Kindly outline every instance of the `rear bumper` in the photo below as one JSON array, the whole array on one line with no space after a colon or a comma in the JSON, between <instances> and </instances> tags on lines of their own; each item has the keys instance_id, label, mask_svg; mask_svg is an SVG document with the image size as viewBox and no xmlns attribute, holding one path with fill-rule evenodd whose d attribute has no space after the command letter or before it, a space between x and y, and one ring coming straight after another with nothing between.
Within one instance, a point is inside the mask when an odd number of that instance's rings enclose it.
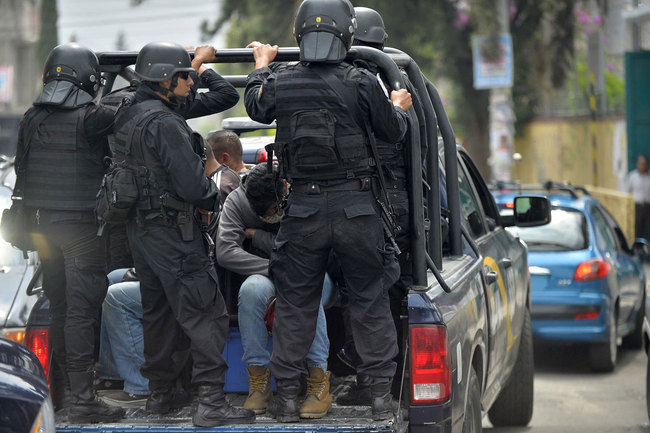
<instances>
[{"instance_id":1,"label":"rear bumper","mask_svg":"<svg viewBox=\"0 0 650 433\"><path fill-rule=\"evenodd\" d=\"M607 320L611 306L610 299L601 294L593 293L577 293L571 294L546 293L541 296L533 295L531 312L533 336L538 339L569 342L602 342L607 341L609 333ZM576 318L585 317L591 314L598 315L594 318Z\"/></svg>"}]
</instances>

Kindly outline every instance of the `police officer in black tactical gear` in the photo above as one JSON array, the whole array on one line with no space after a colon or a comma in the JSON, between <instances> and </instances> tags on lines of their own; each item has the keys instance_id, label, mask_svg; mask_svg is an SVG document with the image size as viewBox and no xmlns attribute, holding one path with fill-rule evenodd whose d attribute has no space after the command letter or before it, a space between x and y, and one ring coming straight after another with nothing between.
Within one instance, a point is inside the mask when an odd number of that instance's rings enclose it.
<instances>
[{"instance_id":1,"label":"police officer in black tactical gear","mask_svg":"<svg viewBox=\"0 0 650 433\"><path fill-rule=\"evenodd\" d=\"M303 361L314 335L321 288L330 251L334 250L340 260L349 290L352 327L355 343L362 360L358 370L359 378L371 387L373 417L379 420L391 417L393 408L390 390L395 368L394 358L397 352L395 329L390 314L387 290L397 277L398 266L393 252L386 247L379 206L373 191L376 164L369 147L365 126L357 124L342 99L327 80L338 80L356 96L364 118L378 137L390 142L398 142L404 137L407 127L407 111L411 105L411 95L404 90L391 93L392 104L384 95L375 77L342 62L352 42L356 22L353 8L348 0L304 0L296 14L294 33L300 48L300 62L272 73L268 66L277 53L277 46L262 45L253 49L256 69L249 75L245 95L246 108L251 118L264 123L277 119L276 150L284 172L292 186L285 215L276 239L276 248L270 260L270 272L277 288L276 312L273 331L274 351L271 360L271 370L276 379L278 393L270 408L280 422L297 422L299 403L297 399L300 375L304 372Z\"/></svg>"},{"instance_id":2,"label":"police officer in black tactical gear","mask_svg":"<svg viewBox=\"0 0 650 433\"><path fill-rule=\"evenodd\" d=\"M192 61L192 69L190 75L194 83L189 94L175 110L186 119L196 118L221 112L233 106L238 101L238 96L231 85L226 81L214 70L205 66L204 63L214 58L216 50L213 46L205 45L196 47ZM109 272L116 269L133 267L133 262L126 235L126 227L121 224L115 224L108 227L107 268ZM130 105L135 98L135 92L139 83L135 80L128 86L114 91L102 97L101 104L111 106ZM112 144L115 139L111 134L108 139L112 151L116 150ZM199 83L208 90L204 92L199 92Z\"/></svg>"},{"instance_id":3,"label":"police officer in black tactical gear","mask_svg":"<svg viewBox=\"0 0 650 433\"><path fill-rule=\"evenodd\" d=\"M149 381L151 395L146 404L148 412L163 413L188 403L185 393L176 392L173 385L178 373L172 357L180 329L190 338L193 362L192 383L199 385L199 404L192 421L195 425L203 427L254 421L254 412L232 407L227 401L223 388L227 364L222 355L227 335L229 322L225 304L218 288L216 271L204 247L204 236L194 214L196 210L211 211L217 209L219 189L205 174L202 160L204 150L202 137L191 130L178 110L190 92L193 81L190 74L194 71L188 52L180 45L156 41L143 47L137 57L135 71L141 82L131 106L122 108L116 119L116 159L122 158L133 167L146 167L146 170L137 170L138 198L134 215L127 221L127 235L140 281L143 307L144 350L145 362L141 371ZM231 106L237 102L238 96L233 86L224 87L223 99Z\"/></svg>"},{"instance_id":4,"label":"police officer in black tactical gear","mask_svg":"<svg viewBox=\"0 0 650 433\"><path fill-rule=\"evenodd\" d=\"M78 44L72 43L57 46L51 52L45 63L43 78L43 89L21 122L16 157L17 186L22 185L23 191L14 191L14 195L21 195L33 225L33 236L43 268L43 288L50 301L51 324L50 331L54 358L57 365L67 371L72 400L65 403L70 404L69 421L74 422L116 421L124 416L124 409L107 406L94 397L93 378L95 328L107 287L104 244L98 236L94 213L95 197L104 173L103 159L107 154L107 134L112 132L115 109L98 105L94 101L101 86L101 75L98 59L92 51Z\"/></svg>"},{"instance_id":5,"label":"police officer in black tactical gear","mask_svg":"<svg viewBox=\"0 0 650 433\"><path fill-rule=\"evenodd\" d=\"M389 288L389 296L391 311L396 328L399 347L402 348L402 323L401 319L402 301L408 293L408 288L412 283L412 272L410 252L410 231L409 202L407 184L407 163L408 159L407 148L408 144L405 139L399 142L388 142L377 138L377 147L390 202L395 213L395 219L402 230L394 237L401 253L397 256L400 266L400 278ZM353 46L365 46L382 50L388 36L381 15L375 10L365 7L354 7L358 25L354 35ZM354 404L368 404L370 396L369 390L356 388L352 393L340 395L337 399L337 403L345 405ZM376 76L380 86L384 89L386 97L389 97L386 80L376 64L363 60L354 60L354 67L364 69ZM338 356L346 361L356 361L358 357L352 341L346 336L346 343ZM403 357L401 353L396 357L399 375ZM394 383L393 392L397 392L399 388L399 383ZM347 309L344 313L344 320L349 323ZM405 75L408 89L410 83Z\"/></svg>"}]
</instances>

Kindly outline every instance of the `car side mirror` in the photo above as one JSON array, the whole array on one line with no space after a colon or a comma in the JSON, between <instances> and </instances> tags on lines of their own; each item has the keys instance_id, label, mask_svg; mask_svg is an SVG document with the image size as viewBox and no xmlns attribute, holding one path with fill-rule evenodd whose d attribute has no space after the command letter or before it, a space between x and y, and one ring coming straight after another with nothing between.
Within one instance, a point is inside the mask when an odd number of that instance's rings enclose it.
<instances>
[{"instance_id":1,"label":"car side mirror","mask_svg":"<svg viewBox=\"0 0 650 433\"><path fill-rule=\"evenodd\" d=\"M514 207L513 211L514 225L521 227L527 227L538 226L548 224L551 220L551 207L549 199L547 197L535 196L519 196L514 198Z\"/></svg>"},{"instance_id":2,"label":"car side mirror","mask_svg":"<svg viewBox=\"0 0 650 433\"><path fill-rule=\"evenodd\" d=\"M650 260L650 243L644 238L636 238L632 246L633 254L638 256L645 261Z\"/></svg>"}]
</instances>

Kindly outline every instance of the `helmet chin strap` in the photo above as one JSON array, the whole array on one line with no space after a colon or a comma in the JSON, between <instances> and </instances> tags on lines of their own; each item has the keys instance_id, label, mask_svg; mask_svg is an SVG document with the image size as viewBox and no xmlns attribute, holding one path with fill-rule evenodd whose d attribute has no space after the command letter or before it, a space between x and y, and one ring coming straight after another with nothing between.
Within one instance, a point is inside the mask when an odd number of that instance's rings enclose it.
<instances>
[{"instance_id":1,"label":"helmet chin strap","mask_svg":"<svg viewBox=\"0 0 650 433\"><path fill-rule=\"evenodd\" d=\"M184 103L187 97L177 95L173 92L178 85L178 76L179 75L175 74L171 81L170 87L168 88L162 86L156 82L150 82L148 83L151 88L165 96L171 103L176 105L180 105Z\"/></svg>"}]
</instances>

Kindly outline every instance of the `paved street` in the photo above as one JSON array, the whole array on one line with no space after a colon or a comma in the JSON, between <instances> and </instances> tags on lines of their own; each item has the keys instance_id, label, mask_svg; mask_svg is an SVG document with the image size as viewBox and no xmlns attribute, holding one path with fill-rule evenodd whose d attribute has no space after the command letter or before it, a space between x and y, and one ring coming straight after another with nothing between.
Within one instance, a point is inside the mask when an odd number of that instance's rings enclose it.
<instances>
[{"instance_id":1,"label":"paved street","mask_svg":"<svg viewBox=\"0 0 650 433\"><path fill-rule=\"evenodd\" d=\"M535 350L535 403L532 421L528 428L492 428L486 416L483 424L485 432L490 433L587 433L650 432L650 427L645 406L645 379L646 357L643 351L619 350L619 359L616 370L609 374L595 374L589 368L586 350L571 346L542 346L536 343Z\"/></svg>"}]
</instances>

